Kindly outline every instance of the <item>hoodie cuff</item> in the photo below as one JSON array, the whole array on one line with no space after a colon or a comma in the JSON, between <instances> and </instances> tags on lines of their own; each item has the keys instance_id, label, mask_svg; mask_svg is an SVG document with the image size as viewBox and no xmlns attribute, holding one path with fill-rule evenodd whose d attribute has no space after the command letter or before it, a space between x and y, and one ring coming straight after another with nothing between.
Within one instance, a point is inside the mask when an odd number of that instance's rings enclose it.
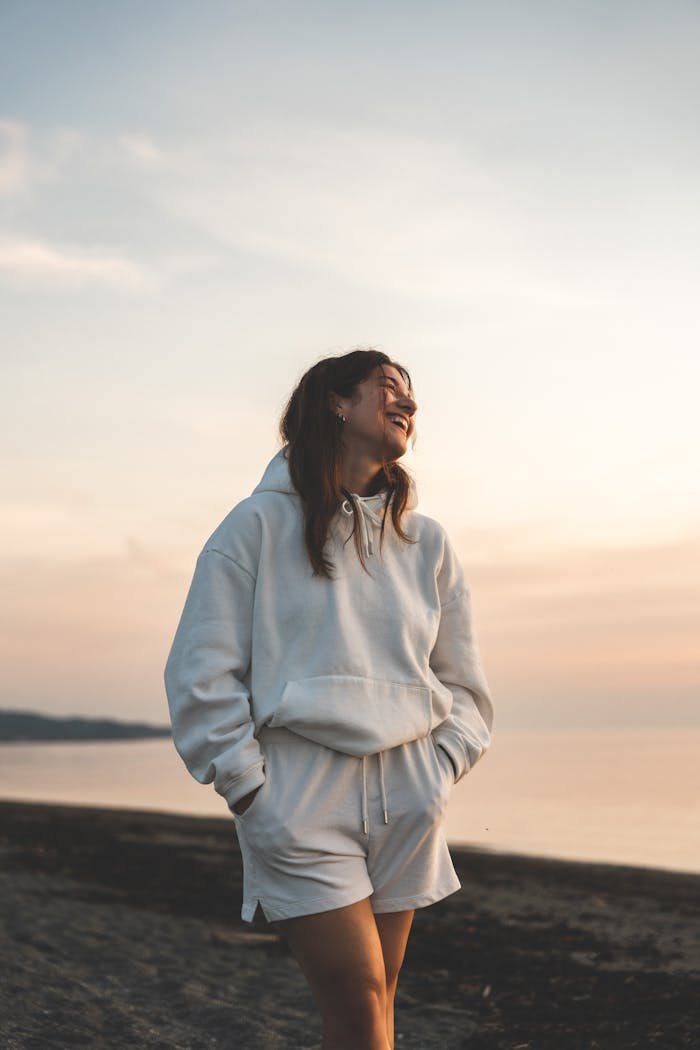
<instances>
[{"instance_id":1,"label":"hoodie cuff","mask_svg":"<svg viewBox=\"0 0 700 1050\"><path fill-rule=\"evenodd\" d=\"M439 743L436 745L446 754L448 758L453 771L453 778L456 783L457 773L458 775L457 767L455 761L449 751Z\"/></svg>"},{"instance_id":2,"label":"hoodie cuff","mask_svg":"<svg viewBox=\"0 0 700 1050\"><path fill-rule=\"evenodd\" d=\"M265 782L264 760L262 759L229 782L218 791L225 799L229 808L233 808L234 804L250 792L261 786Z\"/></svg>"},{"instance_id":3,"label":"hoodie cuff","mask_svg":"<svg viewBox=\"0 0 700 1050\"><path fill-rule=\"evenodd\" d=\"M432 734L436 744L446 752L453 766L455 774L454 780L455 784L470 771L471 765L466 748L460 735L455 729L443 724L435 729Z\"/></svg>"}]
</instances>

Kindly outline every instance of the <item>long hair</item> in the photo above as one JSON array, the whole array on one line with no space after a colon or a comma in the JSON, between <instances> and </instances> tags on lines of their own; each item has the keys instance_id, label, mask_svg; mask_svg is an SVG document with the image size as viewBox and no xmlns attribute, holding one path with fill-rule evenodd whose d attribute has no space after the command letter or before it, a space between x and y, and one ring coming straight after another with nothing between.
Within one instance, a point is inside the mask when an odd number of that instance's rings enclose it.
<instances>
[{"instance_id":1,"label":"long hair","mask_svg":"<svg viewBox=\"0 0 700 1050\"><path fill-rule=\"evenodd\" d=\"M356 349L341 356L323 358L306 371L291 395L280 419L279 432L282 441L288 444L288 462L291 479L302 500L305 522L305 543L315 576L324 576L332 580L333 562L323 554L331 522L343 499L351 495L342 485L342 427L329 405L331 392L356 402L361 400L356 388L378 365L392 365L401 373L410 391L414 389L407 369L376 349ZM406 543L416 542L405 533L401 524L409 493L410 475L397 461L387 461L382 451L382 466L370 483L370 496L387 487L380 537L381 551L387 512L392 495L391 518L397 534ZM367 571L359 539L358 511L353 501L355 547L362 566ZM411 433L415 441L414 421L411 419ZM383 413L383 427L390 425ZM382 398L387 401L386 384Z\"/></svg>"}]
</instances>

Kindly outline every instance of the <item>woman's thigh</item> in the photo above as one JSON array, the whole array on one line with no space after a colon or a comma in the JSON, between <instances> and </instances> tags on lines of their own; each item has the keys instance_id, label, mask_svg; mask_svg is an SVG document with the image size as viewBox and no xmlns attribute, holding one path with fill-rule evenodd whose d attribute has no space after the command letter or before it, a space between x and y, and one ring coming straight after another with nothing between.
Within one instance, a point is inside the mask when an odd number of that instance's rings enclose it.
<instances>
[{"instance_id":1,"label":"woman's thigh","mask_svg":"<svg viewBox=\"0 0 700 1050\"><path fill-rule=\"evenodd\" d=\"M413 909L397 912L375 913L375 919L382 948L387 986L391 987L397 980L403 962L415 912Z\"/></svg>"},{"instance_id":2,"label":"woman's thigh","mask_svg":"<svg viewBox=\"0 0 700 1050\"><path fill-rule=\"evenodd\" d=\"M337 970L339 957L346 961L351 972L374 973L380 960L387 984L395 981L402 966L415 912L411 910L376 914L367 906L370 899L366 898L358 903L329 911L276 922L275 926L286 940L299 961L305 960L307 969L326 972L330 969Z\"/></svg>"},{"instance_id":3,"label":"woman's thigh","mask_svg":"<svg viewBox=\"0 0 700 1050\"><path fill-rule=\"evenodd\" d=\"M306 977L325 1018L335 1018L340 1013L352 1017L353 1013L376 1007L381 1014L386 1004L386 968L378 926L368 897L355 903L323 912L277 921L273 924L288 944Z\"/></svg>"}]
</instances>

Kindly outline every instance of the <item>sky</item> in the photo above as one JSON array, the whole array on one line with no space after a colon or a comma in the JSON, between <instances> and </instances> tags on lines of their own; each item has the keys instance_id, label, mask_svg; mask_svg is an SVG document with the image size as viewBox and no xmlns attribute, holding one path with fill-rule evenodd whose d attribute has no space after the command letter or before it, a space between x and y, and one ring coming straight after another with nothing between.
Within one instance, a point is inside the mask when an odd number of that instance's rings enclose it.
<instances>
[{"instance_id":1,"label":"sky","mask_svg":"<svg viewBox=\"0 0 700 1050\"><path fill-rule=\"evenodd\" d=\"M472 590L476 632L496 709L495 729L699 725L700 721L700 449L697 291L700 265L700 5L678 0L599 2L283 2L4 0L0 8L0 328L2 332L2 473L0 477L1 707L168 722L162 672L200 548L224 515L253 489L278 447L278 418L293 387L314 361L361 346L379 348L409 368L418 404L416 446L401 460L417 481L420 511L443 522L458 551Z\"/></svg>"}]
</instances>

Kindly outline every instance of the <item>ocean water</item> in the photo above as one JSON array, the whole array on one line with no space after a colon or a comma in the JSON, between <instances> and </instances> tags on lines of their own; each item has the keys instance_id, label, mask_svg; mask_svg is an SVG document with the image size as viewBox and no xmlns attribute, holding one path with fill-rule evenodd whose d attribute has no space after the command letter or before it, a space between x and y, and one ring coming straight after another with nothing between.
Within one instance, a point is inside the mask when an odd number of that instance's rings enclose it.
<instances>
[{"instance_id":1,"label":"ocean water","mask_svg":"<svg viewBox=\"0 0 700 1050\"><path fill-rule=\"evenodd\" d=\"M448 842L477 845L500 851L594 861L613 862L700 873L700 728L666 729L547 731L498 731L491 748L454 789L445 819ZM231 818L226 804L209 785L200 785L190 776L168 738L152 740L86 743L24 743L0 745L0 794L1 798L132 808Z\"/></svg>"}]
</instances>

